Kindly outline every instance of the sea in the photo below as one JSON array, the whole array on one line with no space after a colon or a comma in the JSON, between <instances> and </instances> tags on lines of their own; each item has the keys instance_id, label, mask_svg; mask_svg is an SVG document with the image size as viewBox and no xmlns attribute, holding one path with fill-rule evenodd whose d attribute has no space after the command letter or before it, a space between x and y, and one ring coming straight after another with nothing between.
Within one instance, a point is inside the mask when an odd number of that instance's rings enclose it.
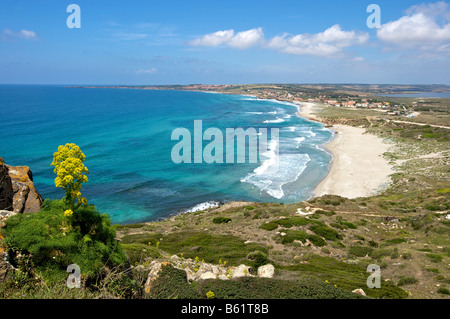
<instances>
[{"instance_id":1,"label":"sea","mask_svg":"<svg viewBox=\"0 0 450 319\"><path fill-rule=\"evenodd\" d=\"M180 213L197 211L231 201L241 200L263 202L293 203L312 198L315 188L327 174L333 157L323 146L333 138L333 132L322 124L298 116L296 104L274 100L264 100L251 96L168 90L155 90L120 88L94 88L30 85L0 85L0 156L4 158L6 163L14 166L25 165L31 167L36 188L45 199L61 199L64 195L63 191L55 186L53 168L50 164L59 144L76 143L86 155L85 165L89 170L89 182L82 185L82 194L103 213L108 213L113 224L127 224L160 220ZM218 128L224 135L227 128L254 128L259 132L263 129L278 129L279 137L277 141L268 134L269 143L266 151L261 153L256 163L247 160L242 163L175 163L171 155L173 148L180 140L172 140L172 132L179 127L194 133L194 120L201 120L203 132L209 128ZM210 141L204 140L201 146L205 147ZM274 160L277 155L274 149L278 149L278 161Z\"/></svg>"}]
</instances>

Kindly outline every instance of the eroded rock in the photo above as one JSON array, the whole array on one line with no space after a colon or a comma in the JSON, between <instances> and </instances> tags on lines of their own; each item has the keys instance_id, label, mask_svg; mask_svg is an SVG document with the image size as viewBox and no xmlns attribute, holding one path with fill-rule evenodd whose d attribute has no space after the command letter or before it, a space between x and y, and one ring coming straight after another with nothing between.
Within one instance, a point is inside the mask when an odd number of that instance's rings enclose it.
<instances>
[{"instance_id":1,"label":"eroded rock","mask_svg":"<svg viewBox=\"0 0 450 319\"><path fill-rule=\"evenodd\" d=\"M14 194L13 199L13 211L16 213L34 213L40 211L43 200L41 196L36 189L33 180L33 176L31 171L29 167L25 166L11 166L4 164L8 169L8 173L11 179L12 186Z\"/></svg>"},{"instance_id":2,"label":"eroded rock","mask_svg":"<svg viewBox=\"0 0 450 319\"><path fill-rule=\"evenodd\" d=\"M275 270L275 268L273 265L269 264L265 265L258 268L257 273L258 277L265 278L273 278Z\"/></svg>"},{"instance_id":3,"label":"eroded rock","mask_svg":"<svg viewBox=\"0 0 450 319\"><path fill-rule=\"evenodd\" d=\"M9 175L9 171L8 167L4 164L3 158L0 157L0 210L13 210L13 200L14 194L11 179Z\"/></svg>"}]
</instances>

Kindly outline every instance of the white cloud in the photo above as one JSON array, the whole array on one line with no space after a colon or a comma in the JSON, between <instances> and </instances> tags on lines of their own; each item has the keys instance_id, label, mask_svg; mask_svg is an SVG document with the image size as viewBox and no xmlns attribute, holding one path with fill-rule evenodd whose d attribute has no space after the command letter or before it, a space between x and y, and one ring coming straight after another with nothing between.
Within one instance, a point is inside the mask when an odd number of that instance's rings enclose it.
<instances>
[{"instance_id":1,"label":"white cloud","mask_svg":"<svg viewBox=\"0 0 450 319\"><path fill-rule=\"evenodd\" d=\"M216 46L225 45L236 48L242 49L246 49L260 45L266 48L277 50L284 53L303 55L329 56L340 53L344 48L365 43L369 38L368 33L358 33L354 31L343 31L339 25L334 25L323 32L315 34L303 34L293 35L286 33L274 37L267 41L264 36L262 28L258 28L236 33L232 29L208 34L194 40L189 43L192 46Z\"/></svg>"},{"instance_id":2,"label":"white cloud","mask_svg":"<svg viewBox=\"0 0 450 319\"><path fill-rule=\"evenodd\" d=\"M34 31L22 29L22 30L15 32L9 29L4 29L1 35L1 38L5 39L20 38L29 40L36 39L37 39L37 35Z\"/></svg>"},{"instance_id":3,"label":"white cloud","mask_svg":"<svg viewBox=\"0 0 450 319\"><path fill-rule=\"evenodd\" d=\"M369 39L369 35L365 33L358 34L354 31L343 31L339 25L334 25L323 32L315 34L300 34L296 35L284 34L273 38L268 42L268 47L279 50L285 53L304 55L303 54L309 55L328 56L340 53L344 48L356 45L364 44Z\"/></svg>"},{"instance_id":4,"label":"white cloud","mask_svg":"<svg viewBox=\"0 0 450 319\"><path fill-rule=\"evenodd\" d=\"M217 32L205 35L190 42L190 45L195 46L218 46L223 44L226 43L231 40L234 35L234 30L225 30L223 31L217 31Z\"/></svg>"},{"instance_id":5,"label":"white cloud","mask_svg":"<svg viewBox=\"0 0 450 319\"><path fill-rule=\"evenodd\" d=\"M235 47L241 49L246 49L252 47L256 45L264 42L264 34L262 28L257 28L246 31L240 32L238 33L229 40L228 43L231 47Z\"/></svg>"},{"instance_id":6,"label":"white cloud","mask_svg":"<svg viewBox=\"0 0 450 319\"><path fill-rule=\"evenodd\" d=\"M140 69L136 71L136 74L140 75L143 74L153 74L157 73L157 69L156 68L153 68L149 69Z\"/></svg>"},{"instance_id":7,"label":"white cloud","mask_svg":"<svg viewBox=\"0 0 450 319\"><path fill-rule=\"evenodd\" d=\"M211 46L213 47L223 45L227 45L231 47L242 49L247 49L260 43L264 40L264 36L262 28L256 28L245 31L236 33L233 29L221 31L216 31L218 32L208 34L193 40L188 43L192 46Z\"/></svg>"},{"instance_id":8,"label":"white cloud","mask_svg":"<svg viewBox=\"0 0 450 319\"><path fill-rule=\"evenodd\" d=\"M382 25L377 31L378 38L384 42L406 47L420 47L423 49L433 49L436 44L442 45L450 41L450 12L448 4L444 2L439 2L434 4L413 6L406 11L407 15L395 20Z\"/></svg>"}]
</instances>

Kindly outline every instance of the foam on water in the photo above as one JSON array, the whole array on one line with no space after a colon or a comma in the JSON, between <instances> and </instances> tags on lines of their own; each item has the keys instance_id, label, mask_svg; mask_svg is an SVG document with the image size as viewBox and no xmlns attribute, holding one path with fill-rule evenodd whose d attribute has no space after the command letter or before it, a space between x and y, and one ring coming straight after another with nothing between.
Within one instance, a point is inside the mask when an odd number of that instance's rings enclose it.
<instances>
[{"instance_id":1,"label":"foam on water","mask_svg":"<svg viewBox=\"0 0 450 319\"><path fill-rule=\"evenodd\" d=\"M240 181L244 183L249 183L254 185L271 196L278 199L282 198L284 196L283 185L295 181L301 175L310 159L309 154L279 154L279 145L276 139L269 141L268 150L261 155L266 159L262 160L262 164Z\"/></svg>"},{"instance_id":2,"label":"foam on water","mask_svg":"<svg viewBox=\"0 0 450 319\"><path fill-rule=\"evenodd\" d=\"M280 200L285 194L282 186L297 180L306 168L310 158L308 154L282 154L278 156L278 160L272 158L266 161L252 173L251 173L241 180L243 182L252 184L269 195Z\"/></svg>"},{"instance_id":3,"label":"foam on water","mask_svg":"<svg viewBox=\"0 0 450 319\"><path fill-rule=\"evenodd\" d=\"M285 122L285 120L281 118L278 118L274 120L265 120L264 122L265 124L272 123L281 123Z\"/></svg>"},{"instance_id":4,"label":"foam on water","mask_svg":"<svg viewBox=\"0 0 450 319\"><path fill-rule=\"evenodd\" d=\"M217 207L223 204L223 203L215 201L210 201L206 202L200 203L184 211L184 213L191 213L205 210L211 208Z\"/></svg>"}]
</instances>

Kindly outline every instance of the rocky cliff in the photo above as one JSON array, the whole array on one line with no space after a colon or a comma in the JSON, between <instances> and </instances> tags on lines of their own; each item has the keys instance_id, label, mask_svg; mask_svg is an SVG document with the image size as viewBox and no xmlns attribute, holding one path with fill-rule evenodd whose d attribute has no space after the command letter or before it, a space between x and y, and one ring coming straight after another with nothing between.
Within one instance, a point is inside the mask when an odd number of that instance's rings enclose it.
<instances>
[{"instance_id":1,"label":"rocky cliff","mask_svg":"<svg viewBox=\"0 0 450 319\"><path fill-rule=\"evenodd\" d=\"M39 211L43 200L41 196L34 186L32 173L29 167L25 166L10 166L4 163L3 158L0 158L0 210L7 210L12 211L15 213L33 213Z\"/></svg>"},{"instance_id":2,"label":"rocky cliff","mask_svg":"<svg viewBox=\"0 0 450 319\"><path fill-rule=\"evenodd\" d=\"M13 190L12 183L11 179L9 175L9 171L8 167L4 164L4 160L0 156L0 210L12 210L13 208L13 199L14 195Z\"/></svg>"}]
</instances>

